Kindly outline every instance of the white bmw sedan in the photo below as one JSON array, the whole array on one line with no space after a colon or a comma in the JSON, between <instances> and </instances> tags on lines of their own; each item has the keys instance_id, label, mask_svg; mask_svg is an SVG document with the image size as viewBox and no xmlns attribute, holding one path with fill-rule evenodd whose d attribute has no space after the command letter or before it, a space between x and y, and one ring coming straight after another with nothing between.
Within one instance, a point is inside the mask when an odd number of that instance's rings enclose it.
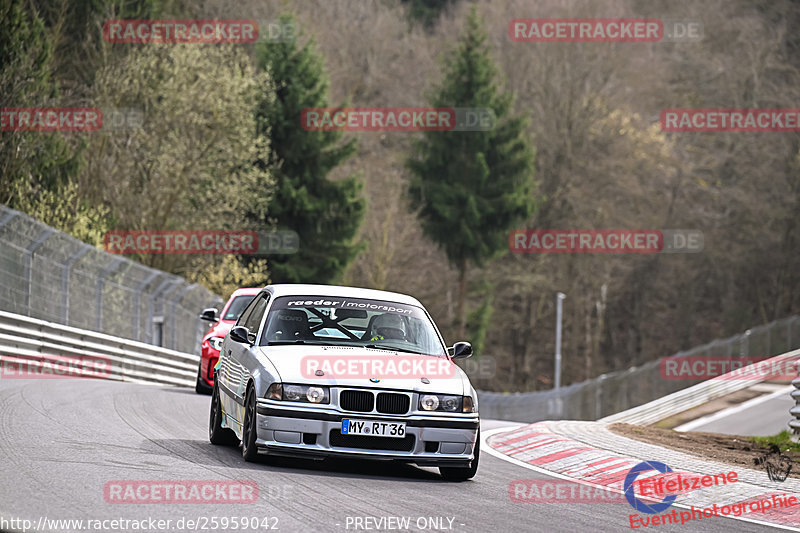
<instances>
[{"instance_id":1,"label":"white bmw sedan","mask_svg":"<svg viewBox=\"0 0 800 533\"><path fill-rule=\"evenodd\" d=\"M250 303L222 343L210 409L209 438L213 444L241 445L244 459L251 462L260 454L316 458L336 456L400 461L438 467L444 479L462 481L474 477L479 462L479 422L477 394L464 373L452 360L471 356L471 344L462 341L447 349L440 334L425 308L415 298L397 293L348 287L286 284L266 286Z\"/></svg>"}]
</instances>

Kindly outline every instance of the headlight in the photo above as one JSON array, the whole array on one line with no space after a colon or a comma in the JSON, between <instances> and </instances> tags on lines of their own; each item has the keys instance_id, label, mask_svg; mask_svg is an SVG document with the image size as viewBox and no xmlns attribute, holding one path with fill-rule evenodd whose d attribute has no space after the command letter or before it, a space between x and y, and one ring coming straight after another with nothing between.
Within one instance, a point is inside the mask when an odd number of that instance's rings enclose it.
<instances>
[{"instance_id":1,"label":"headlight","mask_svg":"<svg viewBox=\"0 0 800 533\"><path fill-rule=\"evenodd\" d=\"M424 410L433 411L437 410L439 406L439 398L434 395L425 395L420 398L420 409Z\"/></svg>"},{"instance_id":2,"label":"headlight","mask_svg":"<svg viewBox=\"0 0 800 533\"><path fill-rule=\"evenodd\" d=\"M272 399L279 399L285 401L301 402L322 404L326 404L330 403L329 387L306 385L282 384L273 383L267 391L267 398Z\"/></svg>"},{"instance_id":3,"label":"headlight","mask_svg":"<svg viewBox=\"0 0 800 533\"><path fill-rule=\"evenodd\" d=\"M328 403L328 397L327 390L321 387L309 387L306 393L306 397L309 402L314 403Z\"/></svg>"},{"instance_id":4,"label":"headlight","mask_svg":"<svg viewBox=\"0 0 800 533\"><path fill-rule=\"evenodd\" d=\"M435 411L458 412L462 410L462 396L443 395L433 394L427 394L420 397L419 408L426 411Z\"/></svg>"},{"instance_id":5,"label":"headlight","mask_svg":"<svg viewBox=\"0 0 800 533\"><path fill-rule=\"evenodd\" d=\"M218 351L221 351L222 347L222 343L224 339L221 337L213 336L208 339L208 341L209 345L213 348Z\"/></svg>"}]
</instances>

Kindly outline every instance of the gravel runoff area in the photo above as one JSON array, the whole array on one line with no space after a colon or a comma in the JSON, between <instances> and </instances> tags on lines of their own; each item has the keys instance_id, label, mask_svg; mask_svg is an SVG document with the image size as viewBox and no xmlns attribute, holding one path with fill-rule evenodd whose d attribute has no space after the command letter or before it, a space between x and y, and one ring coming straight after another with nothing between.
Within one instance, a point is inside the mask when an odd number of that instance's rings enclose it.
<instances>
[{"instance_id":1,"label":"gravel runoff area","mask_svg":"<svg viewBox=\"0 0 800 533\"><path fill-rule=\"evenodd\" d=\"M752 441L749 437L741 436L699 432L678 432L668 429L619 423L609 425L609 429L615 433L636 440L673 449L700 457L736 466L754 469L764 469L763 465L759 466L757 460L770 454L770 449ZM795 478L800 478L800 452L788 451L781 451L781 454L791 460L792 466L789 476Z\"/></svg>"}]
</instances>

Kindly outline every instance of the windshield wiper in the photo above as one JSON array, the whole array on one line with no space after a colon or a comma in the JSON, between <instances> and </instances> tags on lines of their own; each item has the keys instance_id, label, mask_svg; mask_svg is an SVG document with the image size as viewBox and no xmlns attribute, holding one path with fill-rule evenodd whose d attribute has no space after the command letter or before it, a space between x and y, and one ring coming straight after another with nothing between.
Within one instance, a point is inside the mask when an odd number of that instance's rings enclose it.
<instances>
[{"instance_id":1,"label":"windshield wiper","mask_svg":"<svg viewBox=\"0 0 800 533\"><path fill-rule=\"evenodd\" d=\"M402 348L395 347L383 345L371 344L364 345L366 348L387 350L394 351L409 353L420 355L428 355L421 352L419 352Z\"/></svg>"},{"instance_id":2,"label":"windshield wiper","mask_svg":"<svg viewBox=\"0 0 800 533\"><path fill-rule=\"evenodd\" d=\"M326 345L329 344L323 341L310 340L296 339L294 340L280 340L268 341L267 344L268 346L277 345L283 345L306 344L324 344Z\"/></svg>"}]
</instances>

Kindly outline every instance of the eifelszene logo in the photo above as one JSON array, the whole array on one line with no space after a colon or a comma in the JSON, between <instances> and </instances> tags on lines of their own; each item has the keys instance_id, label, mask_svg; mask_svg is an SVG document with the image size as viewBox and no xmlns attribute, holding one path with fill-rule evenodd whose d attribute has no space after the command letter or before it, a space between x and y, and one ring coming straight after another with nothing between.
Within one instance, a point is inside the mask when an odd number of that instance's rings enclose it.
<instances>
[{"instance_id":1,"label":"eifelszene logo","mask_svg":"<svg viewBox=\"0 0 800 533\"><path fill-rule=\"evenodd\" d=\"M634 490L634 483L640 474L653 470L655 470L663 474L673 471L666 464L656 461L647 461L638 464L631 469L624 480L624 490L625 496L630 505L639 512L643 512L649 514L657 514L669 508L674 502L677 496L673 494L666 495L660 503L650 504L644 502L636 497Z\"/></svg>"}]
</instances>

